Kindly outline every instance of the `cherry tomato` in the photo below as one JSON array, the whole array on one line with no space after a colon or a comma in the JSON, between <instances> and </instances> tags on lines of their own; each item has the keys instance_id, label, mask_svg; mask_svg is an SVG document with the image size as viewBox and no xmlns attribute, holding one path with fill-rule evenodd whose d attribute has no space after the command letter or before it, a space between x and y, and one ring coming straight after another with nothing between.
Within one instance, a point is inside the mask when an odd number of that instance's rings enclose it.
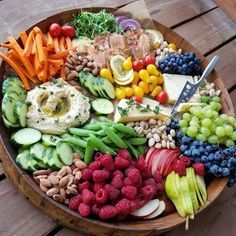
<instances>
[{"instance_id":1,"label":"cherry tomato","mask_svg":"<svg viewBox=\"0 0 236 236\"><path fill-rule=\"evenodd\" d=\"M74 27L73 27L69 25L65 25L63 26L62 27L62 32L63 36L67 37L74 38L75 34L75 30Z\"/></svg>"},{"instance_id":2,"label":"cherry tomato","mask_svg":"<svg viewBox=\"0 0 236 236\"><path fill-rule=\"evenodd\" d=\"M136 101L138 103L142 103L142 99L143 98L139 97L134 96L133 98L135 102Z\"/></svg>"},{"instance_id":3,"label":"cherry tomato","mask_svg":"<svg viewBox=\"0 0 236 236\"><path fill-rule=\"evenodd\" d=\"M62 33L62 29L61 25L60 25L57 23L52 23L49 27L49 32L51 36L57 38L55 37L60 37Z\"/></svg>"},{"instance_id":4,"label":"cherry tomato","mask_svg":"<svg viewBox=\"0 0 236 236\"><path fill-rule=\"evenodd\" d=\"M158 100L160 104L162 104L166 103L168 99L168 95L167 92L163 91L161 92L156 96L156 100Z\"/></svg>"},{"instance_id":5,"label":"cherry tomato","mask_svg":"<svg viewBox=\"0 0 236 236\"><path fill-rule=\"evenodd\" d=\"M133 68L135 71L139 71L143 69L143 61L141 60L137 60L133 62Z\"/></svg>"},{"instance_id":6,"label":"cherry tomato","mask_svg":"<svg viewBox=\"0 0 236 236\"><path fill-rule=\"evenodd\" d=\"M151 55L146 55L143 60L143 62L144 66L148 66L150 64L155 64L155 56Z\"/></svg>"}]
</instances>

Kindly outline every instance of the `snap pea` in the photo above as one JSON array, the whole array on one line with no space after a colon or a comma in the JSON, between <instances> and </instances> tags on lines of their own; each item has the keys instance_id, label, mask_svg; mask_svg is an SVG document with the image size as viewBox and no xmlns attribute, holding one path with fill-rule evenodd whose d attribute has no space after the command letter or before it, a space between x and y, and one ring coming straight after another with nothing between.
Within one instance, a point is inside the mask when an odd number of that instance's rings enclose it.
<instances>
[{"instance_id":1,"label":"snap pea","mask_svg":"<svg viewBox=\"0 0 236 236\"><path fill-rule=\"evenodd\" d=\"M127 146L125 142L113 131L113 129L103 124L102 127L107 136L110 138L115 145L121 148L127 148Z\"/></svg>"},{"instance_id":2,"label":"snap pea","mask_svg":"<svg viewBox=\"0 0 236 236\"><path fill-rule=\"evenodd\" d=\"M112 144L112 140L107 136L106 136L102 138L102 141L106 144Z\"/></svg>"},{"instance_id":3,"label":"snap pea","mask_svg":"<svg viewBox=\"0 0 236 236\"><path fill-rule=\"evenodd\" d=\"M117 124L113 124L113 127L117 130L124 133L134 136L136 136L136 133L132 127L126 126L122 124L118 123Z\"/></svg>"},{"instance_id":4,"label":"snap pea","mask_svg":"<svg viewBox=\"0 0 236 236\"><path fill-rule=\"evenodd\" d=\"M68 131L72 134L82 137L87 136L89 136L89 133L95 133L94 131L78 128L68 128Z\"/></svg>"},{"instance_id":5,"label":"snap pea","mask_svg":"<svg viewBox=\"0 0 236 236\"><path fill-rule=\"evenodd\" d=\"M147 138L143 137L137 137L135 138L129 138L128 141L131 145L142 145L146 143L147 142Z\"/></svg>"},{"instance_id":6,"label":"snap pea","mask_svg":"<svg viewBox=\"0 0 236 236\"><path fill-rule=\"evenodd\" d=\"M126 140L124 140L128 147L128 150L131 154L133 156L137 158L138 158L139 154L137 150Z\"/></svg>"},{"instance_id":7,"label":"snap pea","mask_svg":"<svg viewBox=\"0 0 236 236\"><path fill-rule=\"evenodd\" d=\"M90 139L95 148L96 148L102 152L105 153L109 153L113 155L116 155L116 152L112 149L106 145L98 138L94 135L93 134L89 134Z\"/></svg>"},{"instance_id":8,"label":"snap pea","mask_svg":"<svg viewBox=\"0 0 236 236\"><path fill-rule=\"evenodd\" d=\"M104 116L99 116L98 119L100 122L105 122L112 123L112 121L106 117Z\"/></svg>"},{"instance_id":9,"label":"snap pea","mask_svg":"<svg viewBox=\"0 0 236 236\"><path fill-rule=\"evenodd\" d=\"M94 151L94 146L91 141L90 138L87 143L86 151L85 152L85 156L84 160L86 164L89 164L92 160L93 155Z\"/></svg>"},{"instance_id":10,"label":"snap pea","mask_svg":"<svg viewBox=\"0 0 236 236\"><path fill-rule=\"evenodd\" d=\"M102 129L102 124L104 123L108 125L109 126L113 125L111 124L113 123L103 122L99 122L101 123L89 124L88 124L82 127L84 129L95 131L98 131Z\"/></svg>"},{"instance_id":11,"label":"snap pea","mask_svg":"<svg viewBox=\"0 0 236 236\"><path fill-rule=\"evenodd\" d=\"M93 118L92 118L89 123L92 124L98 123L98 120L97 120Z\"/></svg>"},{"instance_id":12,"label":"snap pea","mask_svg":"<svg viewBox=\"0 0 236 236\"><path fill-rule=\"evenodd\" d=\"M100 129L102 130L97 131L96 134L100 136L106 136L105 132L103 131L105 130Z\"/></svg>"},{"instance_id":13,"label":"snap pea","mask_svg":"<svg viewBox=\"0 0 236 236\"><path fill-rule=\"evenodd\" d=\"M65 133L61 135L61 138L64 139L70 137L71 137L73 136L68 133Z\"/></svg>"},{"instance_id":14,"label":"snap pea","mask_svg":"<svg viewBox=\"0 0 236 236\"><path fill-rule=\"evenodd\" d=\"M77 147L77 146L73 144L69 144L73 149L73 151L79 155L81 159L84 159L85 155L85 150L81 148L81 149Z\"/></svg>"},{"instance_id":15,"label":"snap pea","mask_svg":"<svg viewBox=\"0 0 236 236\"><path fill-rule=\"evenodd\" d=\"M144 145L141 145L137 146L137 147L139 154L143 156L145 153L145 146Z\"/></svg>"},{"instance_id":16,"label":"snap pea","mask_svg":"<svg viewBox=\"0 0 236 236\"><path fill-rule=\"evenodd\" d=\"M86 148L87 144L87 142L79 138L72 137L68 137L62 140L65 142L70 143L78 146L84 148Z\"/></svg>"}]
</instances>

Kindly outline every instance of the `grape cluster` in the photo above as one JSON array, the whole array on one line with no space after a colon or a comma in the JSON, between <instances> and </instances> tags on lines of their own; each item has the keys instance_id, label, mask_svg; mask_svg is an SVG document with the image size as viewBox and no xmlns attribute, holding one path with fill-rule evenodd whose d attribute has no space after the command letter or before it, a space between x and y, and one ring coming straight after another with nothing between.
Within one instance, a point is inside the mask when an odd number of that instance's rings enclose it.
<instances>
[{"instance_id":1,"label":"grape cluster","mask_svg":"<svg viewBox=\"0 0 236 236\"><path fill-rule=\"evenodd\" d=\"M206 142L197 141L193 138L184 135L181 131L177 131L177 136L180 146L180 150L182 154L188 157L192 162L199 163L203 163L205 167L207 173L209 173L217 177L226 176L231 176L227 185L232 186L236 183L236 145L228 148L222 148L218 145L212 145Z\"/></svg>"},{"instance_id":2,"label":"grape cluster","mask_svg":"<svg viewBox=\"0 0 236 236\"><path fill-rule=\"evenodd\" d=\"M194 52L188 52L190 53L178 54L171 54L165 57L161 60L159 62L159 66L160 70L164 73L176 74L189 75L199 75L201 72L200 60L199 57L196 56Z\"/></svg>"},{"instance_id":3,"label":"grape cluster","mask_svg":"<svg viewBox=\"0 0 236 236\"><path fill-rule=\"evenodd\" d=\"M220 97L218 96L210 97L212 96L201 96L201 103L210 104L212 102L220 103Z\"/></svg>"}]
</instances>

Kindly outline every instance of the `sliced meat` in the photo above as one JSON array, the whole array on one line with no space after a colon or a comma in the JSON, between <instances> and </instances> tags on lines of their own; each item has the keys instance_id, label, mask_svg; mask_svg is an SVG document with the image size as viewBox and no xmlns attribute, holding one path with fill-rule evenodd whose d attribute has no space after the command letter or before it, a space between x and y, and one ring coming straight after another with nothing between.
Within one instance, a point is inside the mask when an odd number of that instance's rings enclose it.
<instances>
[{"instance_id":1,"label":"sliced meat","mask_svg":"<svg viewBox=\"0 0 236 236\"><path fill-rule=\"evenodd\" d=\"M146 55L150 53L151 51L151 41L149 37L147 37L149 36L143 33L140 37L138 43L138 48L141 48L142 50L142 58Z\"/></svg>"},{"instance_id":2,"label":"sliced meat","mask_svg":"<svg viewBox=\"0 0 236 236\"><path fill-rule=\"evenodd\" d=\"M115 49L120 49L122 50L127 48L127 43L124 36L123 35L119 35L119 34L118 34L115 33L111 34L109 38L109 42L110 48Z\"/></svg>"},{"instance_id":3,"label":"sliced meat","mask_svg":"<svg viewBox=\"0 0 236 236\"><path fill-rule=\"evenodd\" d=\"M96 49L101 50L99 51L103 51L110 48L109 43L109 36L110 38L109 34L104 34L106 35L96 35L93 41L93 43Z\"/></svg>"},{"instance_id":4,"label":"sliced meat","mask_svg":"<svg viewBox=\"0 0 236 236\"><path fill-rule=\"evenodd\" d=\"M88 46L88 55L91 56L91 57L94 61L99 67L103 67L106 66L107 60L106 61L106 56L104 52L96 50L94 46L90 46L89 48Z\"/></svg>"}]
</instances>

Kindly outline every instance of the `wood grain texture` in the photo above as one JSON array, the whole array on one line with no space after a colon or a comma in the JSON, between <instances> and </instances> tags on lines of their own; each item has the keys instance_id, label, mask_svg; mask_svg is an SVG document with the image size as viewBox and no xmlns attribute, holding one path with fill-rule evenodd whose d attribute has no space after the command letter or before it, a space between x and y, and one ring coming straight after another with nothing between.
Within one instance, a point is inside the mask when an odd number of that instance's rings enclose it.
<instances>
[{"instance_id":1,"label":"wood grain texture","mask_svg":"<svg viewBox=\"0 0 236 236\"><path fill-rule=\"evenodd\" d=\"M236 0L214 0L214 1L227 15L235 21L236 21Z\"/></svg>"},{"instance_id":2,"label":"wood grain texture","mask_svg":"<svg viewBox=\"0 0 236 236\"><path fill-rule=\"evenodd\" d=\"M236 111L236 89L234 89L230 94L231 99L233 104L235 108Z\"/></svg>"},{"instance_id":3,"label":"wood grain texture","mask_svg":"<svg viewBox=\"0 0 236 236\"><path fill-rule=\"evenodd\" d=\"M0 163L0 175L1 177L4 173L4 172L1 162Z\"/></svg>"},{"instance_id":4,"label":"wood grain texture","mask_svg":"<svg viewBox=\"0 0 236 236\"><path fill-rule=\"evenodd\" d=\"M8 179L3 179L5 180L0 181L0 213L1 211L0 218L0 235L3 236L17 235L18 236L39 236L44 234L50 231L54 228L56 224L50 219L43 216L37 208L36 208L20 194L16 190L12 185Z\"/></svg>"},{"instance_id":5,"label":"wood grain texture","mask_svg":"<svg viewBox=\"0 0 236 236\"><path fill-rule=\"evenodd\" d=\"M231 20L223 11L217 8L217 9L211 11L205 14L174 29L177 33L184 37L187 40L192 43L192 45L196 47L202 54L206 54L218 46L236 35L236 23Z\"/></svg>"}]
</instances>

